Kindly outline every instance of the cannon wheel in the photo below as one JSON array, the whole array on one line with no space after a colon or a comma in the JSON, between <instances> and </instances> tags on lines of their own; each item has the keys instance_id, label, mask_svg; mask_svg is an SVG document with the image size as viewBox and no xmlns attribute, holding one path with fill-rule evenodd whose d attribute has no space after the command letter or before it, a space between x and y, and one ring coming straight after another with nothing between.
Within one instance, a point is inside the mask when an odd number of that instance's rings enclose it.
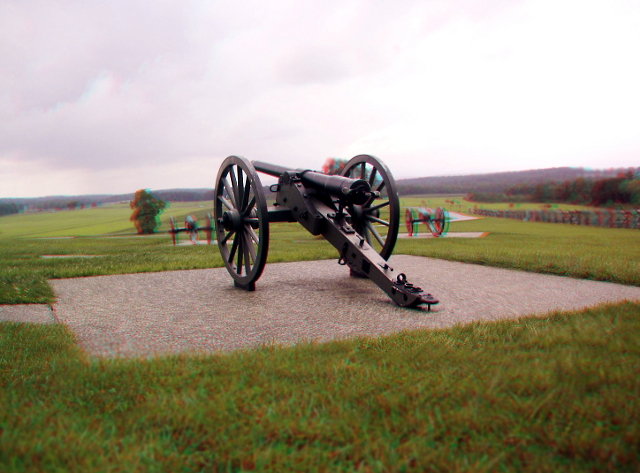
<instances>
[{"instance_id":1,"label":"cannon wheel","mask_svg":"<svg viewBox=\"0 0 640 473\"><path fill-rule=\"evenodd\" d=\"M237 156L228 156L222 164L218 172L214 206L215 225L218 245L224 264L234 280L235 286L251 291L255 290L255 283L263 272L267 259L269 240L269 227L266 201L261 182L253 165L247 159Z\"/></svg>"},{"instance_id":2,"label":"cannon wheel","mask_svg":"<svg viewBox=\"0 0 640 473\"><path fill-rule=\"evenodd\" d=\"M445 235L448 233L450 222L449 212L445 209L443 208L439 208L442 212L442 226L441 235Z\"/></svg>"},{"instance_id":3,"label":"cannon wheel","mask_svg":"<svg viewBox=\"0 0 640 473\"><path fill-rule=\"evenodd\" d=\"M398 235L400 216L400 206L395 182L387 166L373 156L367 155L360 155L351 159L345 166L342 172L342 176L359 179L364 179L368 181L373 191L378 191L381 195L369 199L364 205L350 205L348 209L352 219L352 225L358 234L362 235L371 246L386 260L391 256ZM387 228L386 234L381 234L374 225L383 225Z\"/></svg>"},{"instance_id":4,"label":"cannon wheel","mask_svg":"<svg viewBox=\"0 0 640 473\"><path fill-rule=\"evenodd\" d=\"M407 206L405 214L405 223L407 228L408 236L418 235L418 226L420 222L420 216L418 210L414 208L408 207Z\"/></svg>"},{"instance_id":5,"label":"cannon wheel","mask_svg":"<svg viewBox=\"0 0 640 473\"><path fill-rule=\"evenodd\" d=\"M432 220L433 224L432 233L434 237L439 237L446 234L448 229L449 223L448 213L443 207L438 207L435 213L435 218Z\"/></svg>"}]
</instances>

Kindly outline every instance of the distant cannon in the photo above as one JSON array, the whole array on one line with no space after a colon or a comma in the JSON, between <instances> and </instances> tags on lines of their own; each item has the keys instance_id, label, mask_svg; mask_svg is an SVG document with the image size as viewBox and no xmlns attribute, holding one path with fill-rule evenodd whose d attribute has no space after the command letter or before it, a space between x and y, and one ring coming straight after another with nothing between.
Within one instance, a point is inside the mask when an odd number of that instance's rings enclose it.
<instances>
[{"instance_id":1,"label":"distant cannon","mask_svg":"<svg viewBox=\"0 0 640 473\"><path fill-rule=\"evenodd\" d=\"M338 264L348 266L352 275L368 277L399 306L414 307L424 304L428 309L439 301L431 295L408 282L406 275L388 263L397 238L399 223L399 201L394 181L387 167L373 156L359 155L350 160L339 175L329 175L309 170L293 169L256 161L251 162L240 156L229 156L222 164L217 175L214 205L217 241L223 261L237 288L253 291L266 263L269 243L269 224L276 222L298 222L313 235L321 235L338 250ZM257 171L279 178L269 189L276 194L276 205L268 209L264 193Z\"/></svg>"},{"instance_id":2,"label":"distant cannon","mask_svg":"<svg viewBox=\"0 0 640 473\"><path fill-rule=\"evenodd\" d=\"M425 208L407 207L405 214L405 221L409 236L418 236L418 227L420 223L424 223L429 229L434 237L439 237L445 235L448 231L450 220L448 211L441 207L439 207L434 211L433 209Z\"/></svg>"},{"instance_id":3,"label":"distant cannon","mask_svg":"<svg viewBox=\"0 0 640 473\"><path fill-rule=\"evenodd\" d=\"M170 227L169 232L171 235L174 247L178 242L179 238L179 233L183 232L188 233L193 244L196 244L198 237L198 231L205 231L207 238L207 244L211 244L211 237L212 233L215 229L211 213L208 213L206 218L207 226L199 227L195 218L191 216L187 216L184 227L177 227L175 217L171 215L169 223Z\"/></svg>"}]
</instances>

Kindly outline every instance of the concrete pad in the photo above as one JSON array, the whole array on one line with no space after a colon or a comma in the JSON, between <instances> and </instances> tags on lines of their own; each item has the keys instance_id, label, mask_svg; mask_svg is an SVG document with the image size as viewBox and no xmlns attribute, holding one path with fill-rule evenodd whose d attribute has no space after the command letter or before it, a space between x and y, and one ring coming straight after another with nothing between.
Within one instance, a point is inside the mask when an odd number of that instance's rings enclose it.
<instances>
[{"instance_id":1,"label":"concrete pad","mask_svg":"<svg viewBox=\"0 0 640 473\"><path fill-rule=\"evenodd\" d=\"M8 321L13 322L42 323L46 324L55 322L54 316L48 305L44 304L23 304L21 305L0 305L0 322Z\"/></svg>"},{"instance_id":2,"label":"concrete pad","mask_svg":"<svg viewBox=\"0 0 640 473\"><path fill-rule=\"evenodd\" d=\"M463 221L479 219L479 217L460 213L458 212L448 212L450 221Z\"/></svg>"},{"instance_id":3,"label":"concrete pad","mask_svg":"<svg viewBox=\"0 0 640 473\"><path fill-rule=\"evenodd\" d=\"M431 310L399 308L369 280L350 277L347 270L334 260L268 264L255 292L247 292L235 288L225 268L54 280L50 281L58 297L55 307L56 316L78 335L80 345L91 354L97 356L147 356L177 352L229 350L255 347L267 343L291 344L304 340L324 341L345 337L379 335L420 328L437 328L479 320L494 320L552 311L580 309L601 303L640 299L640 288L608 283L537 274L398 254L389 261L397 272L405 272L409 281L426 289L442 302Z\"/></svg>"}]
</instances>

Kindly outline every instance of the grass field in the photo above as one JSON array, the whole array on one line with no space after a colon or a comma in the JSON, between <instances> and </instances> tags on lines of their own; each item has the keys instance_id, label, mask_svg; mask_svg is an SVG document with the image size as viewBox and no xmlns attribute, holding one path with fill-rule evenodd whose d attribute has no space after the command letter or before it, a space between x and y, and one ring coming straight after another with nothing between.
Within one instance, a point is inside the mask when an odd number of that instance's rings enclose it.
<instances>
[{"instance_id":1,"label":"grass field","mask_svg":"<svg viewBox=\"0 0 640 473\"><path fill-rule=\"evenodd\" d=\"M4 472L43 471L373 471L636 471L640 465L640 388L637 381L640 357L638 304L622 304L581 312L484 324L477 323L444 330L415 331L387 337L281 348L270 347L227 355L174 356L148 360L92 360L79 351L66 327L3 323L0 332L0 464Z\"/></svg>"},{"instance_id":2,"label":"grass field","mask_svg":"<svg viewBox=\"0 0 640 473\"><path fill-rule=\"evenodd\" d=\"M476 323L444 330L413 331L388 337L356 339L325 344L303 344L289 348L266 346L257 350L197 356L170 356L153 359L92 359L77 348L73 334L65 327L0 322L0 471L560 471L639 471L640 463L640 304L625 303L582 311L491 323ZM47 278L213 267L222 265L216 248L203 245L172 247L168 234L137 238L116 216L131 214L127 206L41 215L40 225L30 214L0 218L0 303L53 302ZM491 233L482 239L399 239L396 253L414 254L482 264L640 285L640 232L636 230L595 228L487 218L450 224L450 231L485 231ZM269 262L336 258L336 252L327 242L309 235L296 224L273 225ZM43 254L82 254L101 255L90 259L42 259ZM187 213L208 211L197 204L168 210L180 219ZM119 236L88 236L92 228ZM46 239L70 234L81 235L71 239ZM80 217L85 226L74 229L74 220Z\"/></svg>"},{"instance_id":3,"label":"grass field","mask_svg":"<svg viewBox=\"0 0 640 473\"><path fill-rule=\"evenodd\" d=\"M187 213L193 213L202 221L208 210L205 203L175 205L163 214L161 234L141 237L135 234L128 218L130 211L127 205L44 214L24 214L0 218L0 303L52 303L54 298L46 279L127 273L217 267L223 264L216 247L198 246L172 247L167 233L169 215L175 215L179 223ZM508 219L485 218L471 221L452 222L449 232L489 232L489 236L478 239L398 239L396 253L426 256L473 263L635 285L640 285L640 233L636 230L603 228L524 222ZM269 262L310 260L336 257L337 251L321 238L311 236L298 224L277 224L271 226ZM95 258L42 259L41 255L99 255ZM429 199L414 198L431 202L435 207L444 203L444 198ZM106 236L89 236L90 229L100 229ZM413 205L413 201L402 200L402 205ZM402 215L400 230L406 232ZM419 231L423 234L426 230L422 224ZM78 235L68 239L58 237Z\"/></svg>"},{"instance_id":4,"label":"grass field","mask_svg":"<svg viewBox=\"0 0 640 473\"><path fill-rule=\"evenodd\" d=\"M0 217L0 238L16 237L49 238L68 236L98 236L108 234L130 234L135 232L135 228L129 220L132 211L128 204L110 204L94 208L90 208L52 212L23 213ZM169 215L174 215L179 223L184 221L184 217L189 214L193 214L200 220L204 220L207 212L211 212L211 202L206 202L188 203L175 203L170 205L161 216L161 223L160 232L168 230Z\"/></svg>"},{"instance_id":5,"label":"grass field","mask_svg":"<svg viewBox=\"0 0 640 473\"><path fill-rule=\"evenodd\" d=\"M590 206L567 204L554 204L530 203L517 203L513 204L507 203L493 203L471 202L464 200L464 195L449 195L447 196L406 196L401 199L402 205L410 207L427 207L432 208L443 207L450 211L467 213L468 209L473 209L474 207L499 210L516 209L514 210L523 209L538 210L550 208L556 210L592 210L595 208ZM455 204L450 204L452 200Z\"/></svg>"}]
</instances>

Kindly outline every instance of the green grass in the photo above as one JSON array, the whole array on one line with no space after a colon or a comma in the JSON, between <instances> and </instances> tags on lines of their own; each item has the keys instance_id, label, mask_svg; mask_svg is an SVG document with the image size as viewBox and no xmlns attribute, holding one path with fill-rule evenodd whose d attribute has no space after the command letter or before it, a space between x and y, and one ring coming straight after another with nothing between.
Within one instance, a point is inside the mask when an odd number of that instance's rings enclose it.
<instances>
[{"instance_id":1,"label":"green grass","mask_svg":"<svg viewBox=\"0 0 640 473\"><path fill-rule=\"evenodd\" d=\"M485 218L471 221L452 222L449 232L490 232L485 238L398 239L395 253L434 257L444 259L634 285L640 285L640 234L638 230L601 228L519 221L508 219ZM143 237L123 232L116 236L90 236L62 239L37 238L28 233L23 237L0 236L0 304L31 303L53 303L54 296L46 280L50 279L127 273L220 267L222 262L216 246L171 246L169 236L165 233ZM337 258L337 251L321 238L311 236L298 224L276 224L271 226L269 262L298 261ZM69 224L72 211L44 215L59 216L60 220L56 227L55 220L41 224L39 236L64 232L59 228ZM176 209L176 216L182 219L186 213L206 213L207 209L198 205ZM42 259L41 255L100 255L94 258ZM26 233L28 228L11 223L6 225L14 235L19 227ZM423 234L427 229L421 224L419 231ZM104 209L89 209L96 213ZM401 232L407 231L401 223Z\"/></svg>"},{"instance_id":2,"label":"green grass","mask_svg":"<svg viewBox=\"0 0 640 473\"><path fill-rule=\"evenodd\" d=\"M399 239L396 248L396 253L417 255L494 266L633 285L640 285L640 231L632 229L613 229L548 223L528 222L496 218L484 218L476 220L451 223L449 232L490 232L487 237L470 239L454 238L422 239ZM419 231L425 231L423 225Z\"/></svg>"},{"instance_id":3,"label":"green grass","mask_svg":"<svg viewBox=\"0 0 640 473\"><path fill-rule=\"evenodd\" d=\"M132 211L128 204L110 204L94 208L90 208L52 212L24 213L0 217L0 238L23 237L35 237L92 236L108 234L134 234L136 230L129 220ZM170 214L176 216L178 224L183 222L186 215L193 214L203 223L207 212L211 210L211 202L196 202L180 203L171 204L161 216L161 223L160 232L165 232L169 228L168 223Z\"/></svg>"},{"instance_id":4,"label":"green grass","mask_svg":"<svg viewBox=\"0 0 640 473\"><path fill-rule=\"evenodd\" d=\"M414 207L425 207L432 208L443 207L450 211L468 213L468 210L475 207L488 209L503 210L511 209L516 210L535 210L548 209L550 204L552 210L592 210L597 209L594 207L581 205L567 204L520 203L496 203L472 202L464 200L464 195L435 196L427 195L422 196L406 196L401 199L403 206ZM456 202L452 205L450 201Z\"/></svg>"},{"instance_id":5,"label":"green grass","mask_svg":"<svg viewBox=\"0 0 640 473\"><path fill-rule=\"evenodd\" d=\"M601 208L591 206L570 204L563 203L557 204L531 203L517 203L513 204L509 203L492 203L472 202L464 201L462 205L463 211L466 211L475 207L496 210L556 210L587 210L591 211L596 210L604 210Z\"/></svg>"},{"instance_id":6,"label":"green grass","mask_svg":"<svg viewBox=\"0 0 640 473\"><path fill-rule=\"evenodd\" d=\"M167 233L169 216L175 215L179 225L187 214L194 214L203 224L210 209L204 203L176 203L162 215L162 224L157 234L141 236L135 234L133 225L128 220L132 210L126 204L120 204L89 209L51 213L21 214L0 218L0 304L39 303L54 303L54 295L46 281L50 279L131 273L221 267L222 261L216 245L173 246ZM327 242L311 236L300 225L276 224L271 226L270 262L311 260L334 257L337 253ZM98 256L91 258L66 258L42 259L42 255L87 255ZM104 234L93 235L98 230ZM72 236L75 238L59 238L63 236ZM183 233L180 241L186 241Z\"/></svg>"},{"instance_id":7,"label":"green grass","mask_svg":"<svg viewBox=\"0 0 640 473\"><path fill-rule=\"evenodd\" d=\"M474 323L443 330L417 330L388 337L364 338L321 344L302 344L287 348L271 346L228 354L179 355L147 359L92 359L80 350L65 325L0 324L0 471L371 471L637 471L640 467L640 303L625 303L575 312L489 323ZM0 226L0 303L54 302L47 278L214 267L222 265L217 248L201 245L172 247L167 233L148 237L133 236L131 223L117 220L117 212L127 220L131 209L113 207L43 215L2 217ZM596 228L487 218L451 224L450 232L485 231L490 235L479 239L399 239L396 252L482 264L640 285L640 231ZM336 249L294 224L272 225L269 262L336 258ZM173 213L180 222L188 212L202 219L208 208L184 205L165 212L164 221ZM45 254L101 255L90 259L42 259ZM119 237L88 236L96 229ZM42 239L72 234L74 239Z\"/></svg>"},{"instance_id":8,"label":"green grass","mask_svg":"<svg viewBox=\"0 0 640 473\"><path fill-rule=\"evenodd\" d=\"M174 356L151 359L90 359L76 347L73 335L64 327L0 323L0 464L4 472L41 471L491 471L634 471L640 466L640 342L640 305L626 303L578 312L491 323L475 323L443 330L418 330L391 336L280 348L272 346L224 355Z\"/></svg>"},{"instance_id":9,"label":"green grass","mask_svg":"<svg viewBox=\"0 0 640 473\"><path fill-rule=\"evenodd\" d=\"M55 299L46 279L190 269L200 269L223 266L217 245L203 245L173 246L169 235L165 234L137 237L80 237L69 239L0 238L0 304L35 303L52 303ZM300 227L280 224L273 226L269 257L269 262L298 261L337 257L337 251L324 240L313 237ZM63 258L43 259L41 255L90 255L98 257L86 258Z\"/></svg>"}]
</instances>

